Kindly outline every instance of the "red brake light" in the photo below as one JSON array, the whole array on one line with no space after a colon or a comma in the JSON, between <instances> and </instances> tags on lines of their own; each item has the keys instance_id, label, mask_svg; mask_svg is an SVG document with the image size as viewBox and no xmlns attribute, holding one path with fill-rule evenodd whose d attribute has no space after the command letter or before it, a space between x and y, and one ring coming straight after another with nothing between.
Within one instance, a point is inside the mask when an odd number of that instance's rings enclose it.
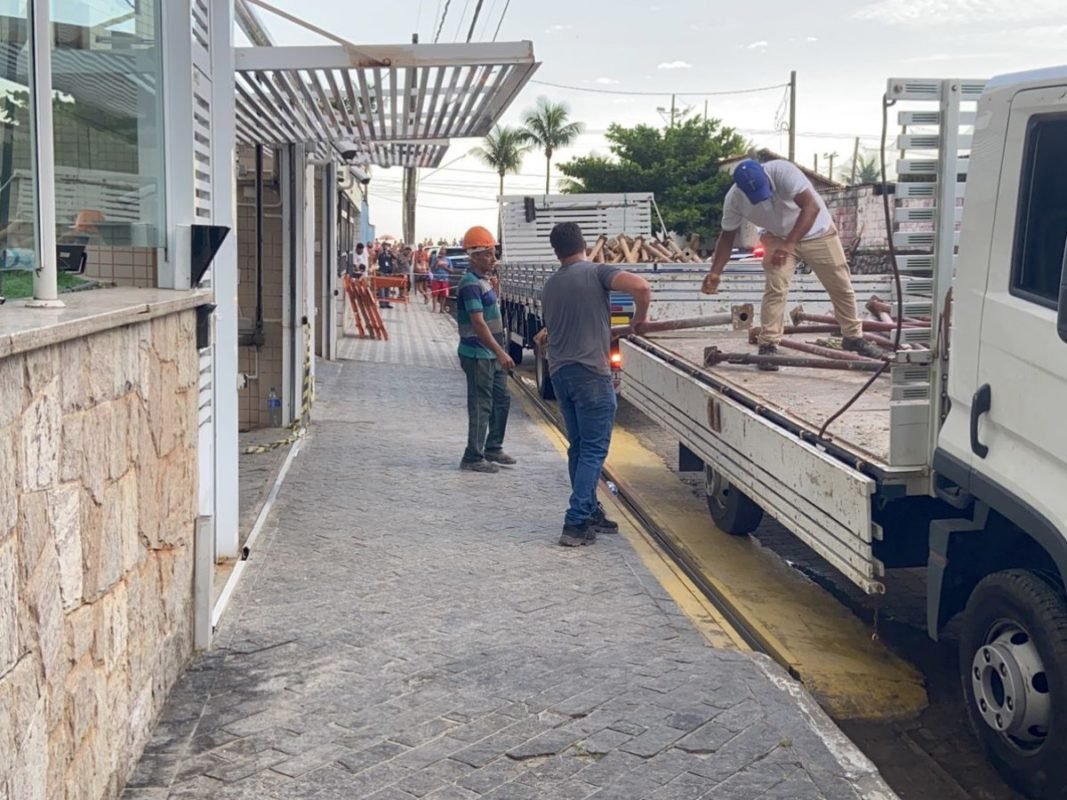
<instances>
[{"instance_id":1,"label":"red brake light","mask_svg":"<svg viewBox=\"0 0 1067 800\"><path fill-rule=\"evenodd\" d=\"M753 257L760 258L764 257L765 253L765 249L763 245L758 245L754 247L754 248L752 253Z\"/></svg>"},{"instance_id":2,"label":"red brake light","mask_svg":"<svg viewBox=\"0 0 1067 800\"><path fill-rule=\"evenodd\" d=\"M621 367L622 361L622 356L620 352L613 352L610 358L611 364L613 368L617 368Z\"/></svg>"}]
</instances>

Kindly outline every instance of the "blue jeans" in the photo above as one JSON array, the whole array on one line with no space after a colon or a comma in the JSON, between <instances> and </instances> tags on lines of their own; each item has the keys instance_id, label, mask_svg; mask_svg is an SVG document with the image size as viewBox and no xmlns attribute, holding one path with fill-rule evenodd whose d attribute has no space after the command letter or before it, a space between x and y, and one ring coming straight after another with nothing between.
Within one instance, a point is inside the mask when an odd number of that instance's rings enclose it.
<instances>
[{"instance_id":1,"label":"blue jeans","mask_svg":"<svg viewBox=\"0 0 1067 800\"><path fill-rule=\"evenodd\" d=\"M617 400L611 376L599 374L584 366L573 364L563 366L550 376L564 420L569 442L568 463L572 491L569 507L565 517L565 525L579 526L595 514L598 506L596 492L603 464L608 453L617 405Z\"/></svg>"}]
</instances>

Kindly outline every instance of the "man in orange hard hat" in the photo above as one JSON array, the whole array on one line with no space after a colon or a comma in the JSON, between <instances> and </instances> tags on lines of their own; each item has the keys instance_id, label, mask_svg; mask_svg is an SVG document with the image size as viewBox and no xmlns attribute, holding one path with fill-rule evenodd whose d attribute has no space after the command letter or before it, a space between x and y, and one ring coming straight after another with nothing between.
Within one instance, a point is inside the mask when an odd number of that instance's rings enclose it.
<instances>
[{"instance_id":1,"label":"man in orange hard hat","mask_svg":"<svg viewBox=\"0 0 1067 800\"><path fill-rule=\"evenodd\" d=\"M484 227L476 226L469 229L464 236L463 245L470 259L469 267L457 286L457 317L460 339L458 354L467 379L469 424L467 446L460 465L463 470L485 473L497 473L500 465L514 465L517 461L502 450L510 407L507 374L515 365L506 348L506 339L497 294L491 278L496 262L494 236Z\"/></svg>"}]
</instances>

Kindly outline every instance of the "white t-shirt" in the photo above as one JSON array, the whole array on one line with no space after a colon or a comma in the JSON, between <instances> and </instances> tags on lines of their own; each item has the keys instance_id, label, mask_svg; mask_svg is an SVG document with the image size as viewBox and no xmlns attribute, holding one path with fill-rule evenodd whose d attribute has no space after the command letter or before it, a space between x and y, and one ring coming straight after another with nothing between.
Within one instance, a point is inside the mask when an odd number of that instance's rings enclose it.
<instances>
[{"instance_id":1,"label":"white t-shirt","mask_svg":"<svg viewBox=\"0 0 1067 800\"><path fill-rule=\"evenodd\" d=\"M368 258L365 250L363 253L354 253L354 261L356 265L365 269L368 267Z\"/></svg>"},{"instance_id":2,"label":"white t-shirt","mask_svg":"<svg viewBox=\"0 0 1067 800\"><path fill-rule=\"evenodd\" d=\"M752 204L742 190L735 185L728 192L724 202L721 228L725 231L737 231L744 219L784 240L793 229L800 214L800 208L793 198L809 189L815 197L819 207L819 213L809 232L804 236L805 240L825 235L833 225L833 221L822 198L802 171L788 160L773 160L762 165L770 180L773 195L768 199L758 204Z\"/></svg>"}]
</instances>

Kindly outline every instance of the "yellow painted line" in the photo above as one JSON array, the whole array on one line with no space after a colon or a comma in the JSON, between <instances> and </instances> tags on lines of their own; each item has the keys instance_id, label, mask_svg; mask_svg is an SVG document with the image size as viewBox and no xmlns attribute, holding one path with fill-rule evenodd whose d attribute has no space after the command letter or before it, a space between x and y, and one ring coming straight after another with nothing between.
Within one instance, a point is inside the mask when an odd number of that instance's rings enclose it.
<instances>
[{"instance_id":1,"label":"yellow painted line","mask_svg":"<svg viewBox=\"0 0 1067 800\"><path fill-rule=\"evenodd\" d=\"M620 533L629 543L655 578L711 646L722 649L750 650L748 644L678 566L655 543L622 502L609 492L602 492L602 496L612 508L615 517L620 524ZM568 446L565 436L556 428L546 422L525 393L519 393L519 397L529 417L540 429L565 460Z\"/></svg>"},{"instance_id":2,"label":"yellow painted line","mask_svg":"<svg viewBox=\"0 0 1067 800\"><path fill-rule=\"evenodd\" d=\"M715 528L704 502L676 477L660 457L643 446L632 434L616 427L607 465L647 516L670 539L672 546L696 570L735 617L742 620L771 656L798 677L831 715L838 719L886 719L912 717L928 704L921 672L872 638L871 631L837 600L748 537L731 536Z\"/></svg>"}]
</instances>

